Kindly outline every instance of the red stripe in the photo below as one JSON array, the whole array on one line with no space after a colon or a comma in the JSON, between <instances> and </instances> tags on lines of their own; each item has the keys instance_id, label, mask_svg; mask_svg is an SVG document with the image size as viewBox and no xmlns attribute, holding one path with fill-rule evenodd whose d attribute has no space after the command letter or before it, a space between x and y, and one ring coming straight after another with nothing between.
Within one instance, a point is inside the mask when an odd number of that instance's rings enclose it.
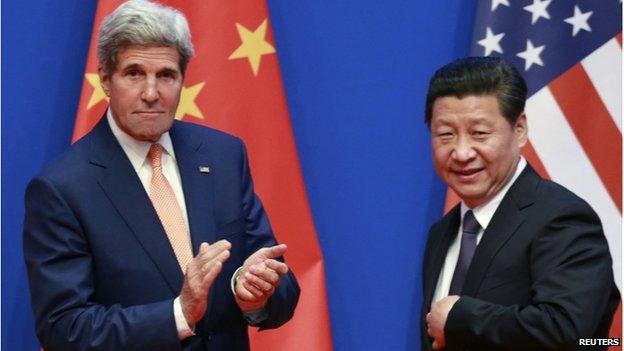
<instances>
[{"instance_id":1,"label":"red stripe","mask_svg":"<svg viewBox=\"0 0 624 351\"><path fill-rule=\"evenodd\" d=\"M596 91L582 65L578 63L551 83L549 87L553 95L600 178L615 204L621 212L622 208L621 202L622 196L621 190L622 182L622 137L620 132Z\"/></svg>"},{"instance_id":2,"label":"red stripe","mask_svg":"<svg viewBox=\"0 0 624 351\"><path fill-rule=\"evenodd\" d=\"M541 177L547 179L551 179L547 171L536 152L529 140L521 152L527 161L536 171Z\"/></svg>"},{"instance_id":3,"label":"red stripe","mask_svg":"<svg viewBox=\"0 0 624 351\"><path fill-rule=\"evenodd\" d=\"M449 187L447 187L447 190L445 203L444 214L448 213L454 206L458 204L461 200L457 194Z\"/></svg>"},{"instance_id":4,"label":"red stripe","mask_svg":"<svg viewBox=\"0 0 624 351\"><path fill-rule=\"evenodd\" d=\"M619 42L620 47L622 47L622 32L621 32L617 34L616 37L618 44Z\"/></svg>"},{"instance_id":5,"label":"red stripe","mask_svg":"<svg viewBox=\"0 0 624 351\"><path fill-rule=\"evenodd\" d=\"M620 303L613 318L612 324L609 331L609 338L617 338L622 340L622 304ZM622 345L618 346L610 346L608 349L609 351L622 350Z\"/></svg>"}]
</instances>

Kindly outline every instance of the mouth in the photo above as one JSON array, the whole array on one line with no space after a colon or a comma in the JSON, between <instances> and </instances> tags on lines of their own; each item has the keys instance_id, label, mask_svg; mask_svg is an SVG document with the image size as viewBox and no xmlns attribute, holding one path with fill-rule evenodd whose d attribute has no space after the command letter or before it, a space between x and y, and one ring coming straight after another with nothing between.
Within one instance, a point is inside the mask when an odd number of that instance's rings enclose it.
<instances>
[{"instance_id":1,"label":"mouth","mask_svg":"<svg viewBox=\"0 0 624 351\"><path fill-rule=\"evenodd\" d=\"M146 118L151 118L162 115L163 113L163 111L157 110L140 110L132 112L135 114Z\"/></svg>"},{"instance_id":2,"label":"mouth","mask_svg":"<svg viewBox=\"0 0 624 351\"><path fill-rule=\"evenodd\" d=\"M484 169L485 168L469 168L471 169L451 170L452 173L456 175L460 182L465 183L471 183L476 181Z\"/></svg>"}]
</instances>

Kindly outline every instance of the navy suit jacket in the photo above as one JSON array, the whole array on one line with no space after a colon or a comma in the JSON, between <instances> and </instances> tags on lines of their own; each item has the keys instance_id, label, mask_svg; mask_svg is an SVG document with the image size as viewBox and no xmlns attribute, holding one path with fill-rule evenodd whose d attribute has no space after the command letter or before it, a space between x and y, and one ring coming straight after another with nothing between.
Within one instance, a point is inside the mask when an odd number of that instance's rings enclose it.
<instances>
[{"instance_id":1,"label":"navy suit jacket","mask_svg":"<svg viewBox=\"0 0 624 351\"><path fill-rule=\"evenodd\" d=\"M447 350L574 350L579 348L578 338L606 338L614 312L621 300L613 278L612 261L599 218L587 203L560 185L540 178L528 164L501 201L476 250L459 300L450 311L445 327ZM437 281L450 244L458 232L460 221L459 204L430 229L424 257L423 272L424 299L421 318L422 350L431 350L431 341L426 333L425 316L429 311Z\"/></svg>"},{"instance_id":2,"label":"navy suit jacket","mask_svg":"<svg viewBox=\"0 0 624 351\"><path fill-rule=\"evenodd\" d=\"M196 326L196 336L179 341L173 315L173 300L181 291L183 275L160 221L133 167L103 117L94 130L54 161L29 183L26 192L26 211L24 227L24 251L38 338L46 350L248 350L247 325L231 291L230 278L247 257L260 248L276 244L267 216L259 199L254 192L244 145L239 139L213 129L176 121L170 131L183 186L194 255L202 242L213 243L223 238L232 242L231 255L211 288L206 316ZM267 305L268 317L259 327L266 328L278 327L292 317L299 295L299 288L293 274L287 273ZM199 166L209 166L209 173L199 172Z\"/></svg>"}]
</instances>

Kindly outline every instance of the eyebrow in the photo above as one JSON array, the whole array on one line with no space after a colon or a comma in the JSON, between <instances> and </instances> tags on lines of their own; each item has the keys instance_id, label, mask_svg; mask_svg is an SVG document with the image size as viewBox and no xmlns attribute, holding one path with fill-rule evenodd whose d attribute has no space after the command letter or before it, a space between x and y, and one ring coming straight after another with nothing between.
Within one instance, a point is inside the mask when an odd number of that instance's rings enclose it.
<instances>
[{"instance_id":1,"label":"eyebrow","mask_svg":"<svg viewBox=\"0 0 624 351\"><path fill-rule=\"evenodd\" d=\"M136 63L132 63L130 64L125 66L121 68L121 70L125 70L137 68L140 68L140 65Z\"/></svg>"},{"instance_id":2,"label":"eyebrow","mask_svg":"<svg viewBox=\"0 0 624 351\"><path fill-rule=\"evenodd\" d=\"M122 72L130 69L142 69L142 65L138 63L131 63L121 68ZM162 69L157 72L170 72L178 74L180 73L177 67L163 67Z\"/></svg>"},{"instance_id":3,"label":"eyebrow","mask_svg":"<svg viewBox=\"0 0 624 351\"><path fill-rule=\"evenodd\" d=\"M177 69L172 68L168 67L166 67L159 71L160 72L164 72L169 73L180 74L179 70Z\"/></svg>"},{"instance_id":4,"label":"eyebrow","mask_svg":"<svg viewBox=\"0 0 624 351\"><path fill-rule=\"evenodd\" d=\"M434 122L432 122L431 126L432 128L437 127L443 127L456 125L451 120L440 117ZM492 121L486 118L482 117L475 117L477 118L472 118L468 120L468 124L471 125L491 125Z\"/></svg>"},{"instance_id":5,"label":"eyebrow","mask_svg":"<svg viewBox=\"0 0 624 351\"><path fill-rule=\"evenodd\" d=\"M481 117L477 117L477 118L472 119L471 118L470 123L475 124L484 124L488 125L492 123L492 121L486 118Z\"/></svg>"},{"instance_id":6,"label":"eyebrow","mask_svg":"<svg viewBox=\"0 0 624 351\"><path fill-rule=\"evenodd\" d=\"M440 119L439 117L436 121L432 121L432 127L437 126L447 126L452 124L451 122L447 120L442 117Z\"/></svg>"}]
</instances>

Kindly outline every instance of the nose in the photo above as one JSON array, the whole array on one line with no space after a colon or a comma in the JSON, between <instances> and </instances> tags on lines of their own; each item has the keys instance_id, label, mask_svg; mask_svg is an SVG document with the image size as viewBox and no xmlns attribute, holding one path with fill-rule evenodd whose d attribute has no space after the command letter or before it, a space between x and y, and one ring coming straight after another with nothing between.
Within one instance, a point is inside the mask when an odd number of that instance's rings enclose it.
<instances>
[{"instance_id":1,"label":"nose","mask_svg":"<svg viewBox=\"0 0 624 351\"><path fill-rule=\"evenodd\" d=\"M149 77L145 80L145 84L141 97L145 102L149 103L153 103L157 101L159 97L159 95L155 77Z\"/></svg>"},{"instance_id":2,"label":"nose","mask_svg":"<svg viewBox=\"0 0 624 351\"><path fill-rule=\"evenodd\" d=\"M457 138L457 140L453 148L452 157L455 161L462 162L467 162L472 160L476 156L476 152L471 142L468 138L464 137Z\"/></svg>"}]
</instances>

